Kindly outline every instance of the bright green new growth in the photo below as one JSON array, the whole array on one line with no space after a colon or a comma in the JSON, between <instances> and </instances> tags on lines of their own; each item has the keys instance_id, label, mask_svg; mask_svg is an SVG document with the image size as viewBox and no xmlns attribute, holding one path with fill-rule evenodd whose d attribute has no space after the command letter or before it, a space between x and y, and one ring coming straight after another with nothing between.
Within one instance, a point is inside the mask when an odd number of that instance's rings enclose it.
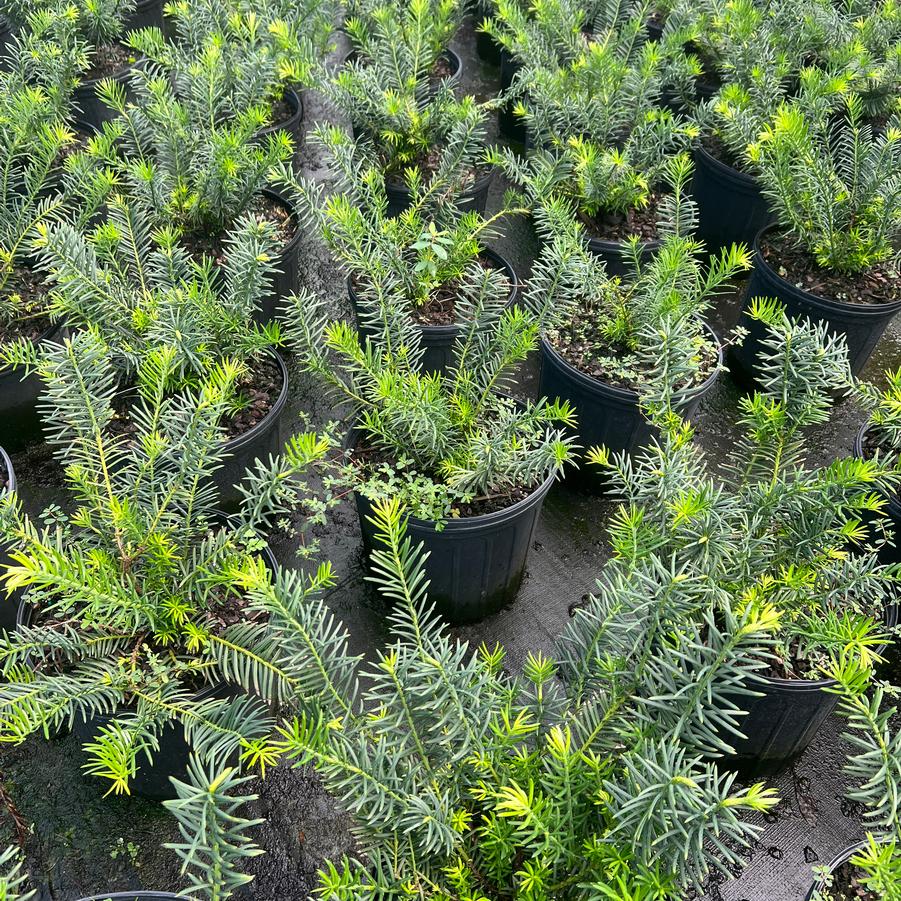
<instances>
[{"instance_id":1,"label":"bright green new growth","mask_svg":"<svg viewBox=\"0 0 901 901\"><path fill-rule=\"evenodd\" d=\"M355 292L365 298L372 292L396 291L407 299L411 313L436 301L442 289L464 294L473 290L472 277L479 270L475 265L488 240L497 236L496 222L509 215L526 212L516 196L506 198L503 208L487 217L475 211L460 213L456 205L461 188L453 173L440 171L426 184L415 183L409 207L396 216L389 216L383 176L375 159L339 128L318 128L314 136L328 149L332 165L340 174L340 191L325 196L322 187L311 180L283 172L277 183L290 191L300 209L350 275ZM364 301L364 308L358 311L364 322L374 325L369 305Z\"/></svg>"},{"instance_id":2,"label":"bright green new growth","mask_svg":"<svg viewBox=\"0 0 901 901\"><path fill-rule=\"evenodd\" d=\"M780 224L822 268L848 274L858 274L891 258L901 231L901 118L896 114L889 120L884 133L877 134L864 120L861 101L855 94L847 98L844 121L833 124L824 134L798 104L784 104L748 151L763 189Z\"/></svg>"},{"instance_id":3,"label":"bright green new growth","mask_svg":"<svg viewBox=\"0 0 901 901\"><path fill-rule=\"evenodd\" d=\"M89 45L91 50L103 45L111 43L124 38L124 22L135 9L136 0L67 0L63 3L52 0L4 0L3 15L10 20L23 26L32 15L50 12L61 14L72 34Z\"/></svg>"},{"instance_id":4,"label":"bright green new growth","mask_svg":"<svg viewBox=\"0 0 901 901\"><path fill-rule=\"evenodd\" d=\"M365 692L347 678L346 629L326 621L310 631L310 654L322 663L323 683L308 699L304 714L286 723L269 751L315 766L354 820L361 856L329 862L321 876L320 897L356 901L404 895L404 886L416 885L423 899L517 897L538 901L626 898L675 899L714 868L725 868L739 858L725 846L746 844L757 832L741 814L771 807L776 799L759 784L740 791L696 755L706 746L709 723L720 722L724 693L739 690L752 649L767 645L771 623L755 614L726 618L722 631L713 624L715 653L705 654L699 632L683 628L685 610L705 605L705 587L661 566L649 567L638 580L618 571L599 585L599 594L564 632L561 663L530 654L518 679L504 673L502 649L482 647L476 653L448 636L428 605L423 555L405 534L405 510L396 499L375 504L374 522L382 544L372 555L373 581L391 602L392 641L369 669ZM695 666L668 666L648 653L666 633L673 662L684 653ZM654 714L658 697L665 717Z\"/></svg>"},{"instance_id":5,"label":"bright green new growth","mask_svg":"<svg viewBox=\"0 0 901 901\"><path fill-rule=\"evenodd\" d=\"M861 519L881 512L886 504L877 489L898 483L898 474L879 460L844 458L820 467L807 466L805 430L828 419L831 394L851 385L844 340L830 335L823 326L789 321L775 302L758 301L752 307L752 316L766 326L759 377L762 389L740 400L742 434L729 466L727 483L710 470L687 425L664 406L655 417L664 434L634 461L596 449L591 458L608 469L623 493L624 503L610 527L616 556L637 564L653 555L695 567L711 584L724 587L740 612L770 605L779 612L780 624L771 667L790 678L817 678L839 652L869 668L877 661L877 648L884 643L884 608L893 596L895 577L891 569L878 563L876 553L852 554L848 546L855 541L871 551L880 544L879 527L869 532Z\"/></svg>"},{"instance_id":6,"label":"bright green new growth","mask_svg":"<svg viewBox=\"0 0 901 901\"><path fill-rule=\"evenodd\" d=\"M48 308L52 316L94 329L104 340L117 367L133 380L154 367L161 346L174 355L167 375L171 388L193 383L227 358L244 369L280 339L277 325L258 326L252 320L270 286L275 243L271 225L248 216L238 222L226 243L228 258L219 270L209 258L197 264L179 243L176 229L152 230L152 220L140 204L116 195L108 199L106 220L88 232L63 221L39 225L38 258L48 272L53 285ZM15 365L34 365L41 351L24 339L0 348L0 360Z\"/></svg>"},{"instance_id":7,"label":"bright green new growth","mask_svg":"<svg viewBox=\"0 0 901 901\"><path fill-rule=\"evenodd\" d=\"M343 321L329 321L323 302L306 292L289 298L285 313L287 342L298 355L303 368L316 374L353 408L365 442L390 456L385 465L355 468L347 475L355 488L371 499L397 493L421 517L442 521L458 502L509 496L515 489L530 490L558 472L570 458L572 442L554 423L572 423L572 411L566 403L516 403L506 395L512 368L536 348L538 329L533 317L517 307L507 308L507 281L496 272L474 265L463 281L468 286L457 300L461 329L454 343L454 362L450 373L421 372L421 334L410 318L407 298L389 289L374 291L371 299L382 320L380 329L362 343L356 330Z\"/></svg>"},{"instance_id":8,"label":"bright green new growth","mask_svg":"<svg viewBox=\"0 0 901 901\"><path fill-rule=\"evenodd\" d=\"M7 846L0 854L0 901L32 901L36 896L36 891L26 891L27 873L22 872L23 866L23 857L21 851L15 846Z\"/></svg>"}]
</instances>

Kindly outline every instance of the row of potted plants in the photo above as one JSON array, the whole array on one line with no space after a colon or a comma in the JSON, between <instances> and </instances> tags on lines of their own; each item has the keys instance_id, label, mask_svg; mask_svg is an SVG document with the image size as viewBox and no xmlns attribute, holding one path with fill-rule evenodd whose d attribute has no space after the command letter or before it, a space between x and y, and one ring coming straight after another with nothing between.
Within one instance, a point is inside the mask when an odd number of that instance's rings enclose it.
<instances>
[{"instance_id":1,"label":"row of potted plants","mask_svg":"<svg viewBox=\"0 0 901 901\"><path fill-rule=\"evenodd\" d=\"M345 25L356 50L336 75L299 39L284 54L295 65L284 84L311 80L350 117L357 138L327 127L317 131L343 181L331 196L295 173L295 147L285 130L270 131L274 84L239 96L213 9L177 7L175 41L149 31L128 38L146 57L125 86L108 80L96 92L112 118L65 162L49 197L46 182L69 135L22 75L10 104L34 100L41 129L9 130L28 223L11 246L21 268L48 274L49 290L33 278L45 317L74 331L62 340L37 329L4 342L2 361L30 375L77 508L45 528L34 525L8 495L4 531L13 548L6 585L28 593L3 653L10 735L74 727L86 738L90 770L119 789L168 794L167 766L147 767L183 734L198 756L169 806L187 831L182 853L196 892L220 898L241 883L249 823L210 816L237 808L235 762L262 769L284 756L318 763L367 836L368 863L336 863L322 878L335 897L361 897L414 881L462 894L528 884L533 897L582 897L610 886L671 897L730 859L703 851L703 838L719 830L741 841L754 833L736 812L773 803L761 786L740 793L696 755L729 755L755 767L798 754L829 710L821 689L845 687L834 660L858 676L846 695L859 705L884 635L894 582L879 531L877 490L895 492L892 394L856 387L877 409L860 457L817 471L802 467L801 429L826 417L828 391L856 385L845 358L852 340L795 320L749 291L747 357L763 386L743 407L749 439L728 488L708 478L681 419L715 379L723 351L702 318L716 294L753 261L732 243L707 262L695 232L689 119L660 109L644 123L613 123L597 144L565 102L541 106L542 90L578 87L583 68L604 70L601 44L569 30L579 63L523 63L526 120L567 124L562 148L539 138L529 160L484 148L485 107L455 93L460 68L445 49L462 12L453 4L360 5ZM456 622L478 619L516 596L542 499L578 447L604 443L589 459L614 466L629 501L614 527L618 553L589 609L562 638L560 667L536 657L520 685L508 682L495 656L474 656L442 635L425 601ZM782 177L786 228L821 254L880 261L897 236L896 125L875 136L862 121L859 93L820 131L797 126L809 111L802 91L768 121L753 155L776 170L800 159L801 137L826 161ZM395 601L399 647L383 655L380 678L364 699L354 679L358 663L316 592L330 584L327 567L308 578L272 565L263 546L276 513L300 502L313 522L327 505L294 480L315 462L354 492L376 580ZM279 458L278 415L288 381L272 346L283 343L348 401L352 427L338 468L330 435L296 437ZM655 193L656 245L613 254L586 238L588 223L615 188L622 139L653 162L653 193L635 168L624 194ZM286 251L308 218L345 266L357 327L331 319L321 300L298 288ZM485 243L506 216L532 214L543 246L520 302L516 273ZM851 197L827 195L848 215L822 214L823 234L810 226L808 178L847 179ZM509 397L513 367L539 348L545 363L537 401ZM519 189L485 215L490 167L501 166ZM782 703L802 726L792 738L756 725ZM664 787L678 777L695 785L652 818ZM618 41L648 30L645 10L614 27ZM600 785L610 798L598 826L592 793ZM517 763L522 743L537 749L532 772ZM254 48L282 38L274 19ZM643 49L624 80L659 52ZM562 696L552 680L558 667L572 687ZM746 686L769 691L762 703L748 703ZM35 133L45 160L32 176ZM275 704L304 711L280 722ZM792 693L813 702L803 719ZM477 774L487 766L495 781L486 789ZM624 761L609 755L629 735ZM742 746L739 731L768 747ZM880 191L870 209L862 185ZM602 634L610 654L594 656Z\"/></svg>"}]
</instances>

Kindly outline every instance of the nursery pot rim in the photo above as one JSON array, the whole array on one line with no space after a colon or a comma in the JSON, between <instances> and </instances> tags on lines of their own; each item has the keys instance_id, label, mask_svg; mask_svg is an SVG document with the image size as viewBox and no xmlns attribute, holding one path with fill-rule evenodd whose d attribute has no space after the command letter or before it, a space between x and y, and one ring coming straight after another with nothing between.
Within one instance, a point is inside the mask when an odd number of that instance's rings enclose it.
<instances>
[{"instance_id":1,"label":"nursery pot rim","mask_svg":"<svg viewBox=\"0 0 901 901\"><path fill-rule=\"evenodd\" d=\"M698 141L695 146L695 151L703 160L706 165L720 176L734 182L739 186L758 192L760 188L759 183L755 177L724 162L712 154L704 145L702 141Z\"/></svg>"},{"instance_id":2,"label":"nursery pot rim","mask_svg":"<svg viewBox=\"0 0 901 901\"><path fill-rule=\"evenodd\" d=\"M473 181L471 185L460 193L459 197L466 198L484 191L493 179L495 171L493 166L488 166L483 174L476 177ZM385 178L385 186L386 192L389 190L407 197L411 196L410 191L405 182L386 175Z\"/></svg>"},{"instance_id":3,"label":"nursery pot rim","mask_svg":"<svg viewBox=\"0 0 901 901\"><path fill-rule=\"evenodd\" d=\"M863 446L865 437L871 426L871 421L868 419L863 422L855 435L852 444L852 450L855 456L861 459L866 459ZM901 517L901 499L892 496L885 493L881 488L877 488L880 494L887 499L889 508L893 510L895 515Z\"/></svg>"},{"instance_id":4,"label":"nursery pot rim","mask_svg":"<svg viewBox=\"0 0 901 901\"><path fill-rule=\"evenodd\" d=\"M541 349L575 381L582 386L597 393L607 394L623 402L640 403L640 393L634 390L612 385L594 377L590 376L568 362L543 334L540 339ZM723 347L718 335L705 320L702 324L713 340L717 351L717 365L707 378L700 384L691 387L678 394L678 402L686 402L708 391L716 379L723 364Z\"/></svg>"},{"instance_id":5,"label":"nursery pot rim","mask_svg":"<svg viewBox=\"0 0 901 901\"><path fill-rule=\"evenodd\" d=\"M273 123L261 129L256 134L258 138L284 130L289 130L295 125L303 121L304 113L304 103L299 91L292 87L287 87L283 94L283 98L293 109L292 115L287 119L278 123ZM276 194L287 203L287 199L281 196L280 192L272 191ZM149 4L157 0L147 0ZM292 215L294 210L292 205Z\"/></svg>"},{"instance_id":6,"label":"nursery pot rim","mask_svg":"<svg viewBox=\"0 0 901 901\"><path fill-rule=\"evenodd\" d=\"M4 447L0 446L0 460L6 469L8 484L5 490L7 494L17 491L17 481L13 465L10 457Z\"/></svg>"},{"instance_id":7,"label":"nursery pot rim","mask_svg":"<svg viewBox=\"0 0 901 901\"><path fill-rule=\"evenodd\" d=\"M143 899L151 899L157 901L191 901L191 897L183 894L178 895L167 892L137 890L132 892L103 893L99 895L93 895L80 899L80 901L143 901Z\"/></svg>"},{"instance_id":8,"label":"nursery pot rim","mask_svg":"<svg viewBox=\"0 0 901 901\"><path fill-rule=\"evenodd\" d=\"M537 485L523 498L511 505L499 510L474 516L455 518L450 517L444 520L443 533L463 533L492 525L497 525L517 516L520 512L543 499L547 494L557 478L557 472L551 472L541 483ZM345 450L351 451L355 449L363 432L363 428L355 423L348 431L344 442ZM423 519L410 515L407 523L413 527L436 532L436 520ZM365 495L360 495L354 488L354 494L368 501Z\"/></svg>"},{"instance_id":9,"label":"nursery pot rim","mask_svg":"<svg viewBox=\"0 0 901 901\"><path fill-rule=\"evenodd\" d=\"M835 872L840 866L848 861L853 854L868 846L866 841L862 841L846 847L833 858L828 865L828 869L831 874ZM805 901L811 901L815 893L824 887L824 882L820 879L816 879L805 896Z\"/></svg>"},{"instance_id":10,"label":"nursery pot rim","mask_svg":"<svg viewBox=\"0 0 901 901\"><path fill-rule=\"evenodd\" d=\"M484 247L477 256L487 257L496 264L495 268L502 270L507 277L510 284L510 288L505 306L505 310L516 302L521 284L515 270L509 260L496 251L489 247ZM416 324L426 338L435 338L454 335L459 331L460 327L457 323L433 325L435 324ZM355 300L359 295L353 285L353 274L349 273L346 278L348 294L351 300L352 306L356 306Z\"/></svg>"},{"instance_id":11,"label":"nursery pot rim","mask_svg":"<svg viewBox=\"0 0 901 901\"><path fill-rule=\"evenodd\" d=\"M132 71L142 67L147 60L146 56L142 55L120 69L108 75L99 78L85 79L80 81L73 91L73 96L90 88L94 87L106 79L119 80ZM123 46L127 46L120 42L116 42Z\"/></svg>"},{"instance_id":12,"label":"nursery pot rim","mask_svg":"<svg viewBox=\"0 0 901 901\"><path fill-rule=\"evenodd\" d=\"M64 327L64 320L58 319L52 322L35 340L35 344L39 344L52 339ZM13 366L0 367L0 380L11 377L15 377L21 381L21 377L17 375L17 367Z\"/></svg>"},{"instance_id":13,"label":"nursery pot rim","mask_svg":"<svg viewBox=\"0 0 901 901\"><path fill-rule=\"evenodd\" d=\"M451 65L452 73L444 80L451 81L458 80L463 70L463 62L461 57L451 47L447 47L439 53L437 59L446 57ZM341 57L338 68L342 68L358 54L357 48L352 47Z\"/></svg>"},{"instance_id":14,"label":"nursery pot rim","mask_svg":"<svg viewBox=\"0 0 901 901\"><path fill-rule=\"evenodd\" d=\"M289 241L283 244L278 252L279 261L289 256L299 244L301 237L301 225L296 206L280 191L273 187L266 186L260 189L257 193L281 204L288 212L295 227L294 235Z\"/></svg>"},{"instance_id":15,"label":"nursery pot rim","mask_svg":"<svg viewBox=\"0 0 901 901\"><path fill-rule=\"evenodd\" d=\"M749 676L748 683L749 687L753 688L756 682L758 686L778 688L781 692L804 693L819 691L835 686L837 683L835 679L827 678L812 680L797 678L791 678L766 676L753 673ZM888 628L892 628L897 624L899 616L899 607L894 604L887 604L884 613L884 625ZM876 648L875 653L880 657L890 642L887 641Z\"/></svg>"},{"instance_id":16,"label":"nursery pot rim","mask_svg":"<svg viewBox=\"0 0 901 901\"><path fill-rule=\"evenodd\" d=\"M829 311L846 314L854 310L856 318L875 317L884 317L888 312L901 310L901 299L875 304L850 303L814 293L799 287L781 276L767 261L761 251L760 246L761 239L770 233L785 231L778 223L771 223L760 230L755 237L753 244L755 266L760 266L771 279L775 280L786 294L802 298L808 302Z\"/></svg>"},{"instance_id":17,"label":"nursery pot rim","mask_svg":"<svg viewBox=\"0 0 901 901\"><path fill-rule=\"evenodd\" d=\"M223 449L226 454L234 452L242 448L247 444L255 441L262 432L268 431L273 421L280 416L287 402L288 390L288 374L286 365L282 356L275 347L270 346L265 349L265 353L274 360L281 376L282 382L281 389L274 402L265 416L248 430L226 442Z\"/></svg>"}]
</instances>

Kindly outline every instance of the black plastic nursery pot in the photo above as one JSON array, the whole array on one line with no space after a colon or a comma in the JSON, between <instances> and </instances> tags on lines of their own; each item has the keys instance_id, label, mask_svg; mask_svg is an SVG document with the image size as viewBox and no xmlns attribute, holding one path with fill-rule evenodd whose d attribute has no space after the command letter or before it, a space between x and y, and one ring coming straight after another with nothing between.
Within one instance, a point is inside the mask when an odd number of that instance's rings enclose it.
<instances>
[{"instance_id":1,"label":"black plastic nursery pot","mask_svg":"<svg viewBox=\"0 0 901 901\"><path fill-rule=\"evenodd\" d=\"M268 188L261 191L263 195L279 204L289 211L295 227L294 235L288 243L283 246L275 262L275 270L272 276L272 285L269 294L261 300L260 305L254 316L255 321L264 324L276 318L279 305L282 300L292 294L297 292L299 284L301 225L295 207L281 192Z\"/></svg>"},{"instance_id":2,"label":"black plastic nursery pot","mask_svg":"<svg viewBox=\"0 0 901 901\"><path fill-rule=\"evenodd\" d=\"M423 372L446 374L453 364L453 345L460 332L459 325L423 325L419 327L423 352L421 367ZM504 257L492 250L485 248L479 256L489 259L494 268L502 270L510 285L507 307L515 303L519 290L519 280L511 264ZM358 313L358 296L353 287L352 277L348 275L347 282L348 294L357 323L359 336L362 342L373 335L373 330L365 326L361 326Z\"/></svg>"},{"instance_id":3,"label":"black plastic nursery pot","mask_svg":"<svg viewBox=\"0 0 901 901\"><path fill-rule=\"evenodd\" d=\"M12 632L16 627L18 608L21 596L21 592L18 588L11 596L7 596L5 592L0 589L0 631ZM3 493L11 493L17 491L17 482L12 461L4 448L0 447L0 465L5 470L6 486ZM0 547L0 571L5 571L6 566L11 563L8 546L4 545Z\"/></svg>"},{"instance_id":4,"label":"black plastic nursery pot","mask_svg":"<svg viewBox=\"0 0 901 901\"><path fill-rule=\"evenodd\" d=\"M304 107L302 98L296 90L287 89L282 98L291 111L289 118L260 130L257 136L262 139L271 134L285 132L291 137L294 149L293 163L295 170L299 172L301 151L304 139L303 129L304 117Z\"/></svg>"},{"instance_id":5,"label":"black plastic nursery pot","mask_svg":"<svg viewBox=\"0 0 901 901\"><path fill-rule=\"evenodd\" d=\"M479 58L485 62L495 66L500 66L502 55L502 47L488 34L477 29L475 39L476 52Z\"/></svg>"},{"instance_id":6,"label":"black plastic nursery pot","mask_svg":"<svg viewBox=\"0 0 901 901\"><path fill-rule=\"evenodd\" d=\"M163 9L165 0L139 0L131 15L127 17L125 24L125 32L142 28L155 27L166 33L168 25Z\"/></svg>"},{"instance_id":7,"label":"black plastic nursery pot","mask_svg":"<svg viewBox=\"0 0 901 901\"><path fill-rule=\"evenodd\" d=\"M586 237L586 243L591 253L604 261L608 275L612 276L627 277L632 274L632 268L624 255L629 245L623 241L607 240L594 237ZM657 240L639 242L640 253L639 258L643 264L649 262L662 246L662 242Z\"/></svg>"},{"instance_id":8,"label":"black plastic nursery pot","mask_svg":"<svg viewBox=\"0 0 901 901\"><path fill-rule=\"evenodd\" d=\"M440 614L452 624L476 623L515 601L524 575L530 546L544 500L555 480L552 474L526 497L506 509L477 516L448 520L441 531L436 531L435 521L409 517L406 530L414 547L421 542L429 555L425 565L426 576L430 581L429 598ZM368 499L355 491L355 499L367 562L373 549L381 548L371 521L372 507ZM355 448L364 435L360 429L354 427L348 434L346 448Z\"/></svg>"},{"instance_id":9,"label":"black plastic nursery pot","mask_svg":"<svg viewBox=\"0 0 901 901\"><path fill-rule=\"evenodd\" d=\"M550 399L568 400L575 409L578 423L574 431L579 436L579 444L586 449L600 444L615 453L625 452L631 454L647 444L657 432L641 412L638 393L632 390L609 385L579 370L564 359L545 337L540 342L541 366L538 395ZM722 361L722 350L717 337L708 326L707 330L717 346L718 366L702 384L684 392L678 407L683 416L691 417L716 381ZM580 470L583 477L587 474Z\"/></svg>"},{"instance_id":10,"label":"black plastic nursery pot","mask_svg":"<svg viewBox=\"0 0 901 901\"><path fill-rule=\"evenodd\" d=\"M859 843L845 849L841 852L829 863L828 868L830 874L833 874L855 854L867 846L866 843ZM817 897L818 893L825 891L827 887L824 880L818 879L813 884L805 896L805 901L812 901Z\"/></svg>"},{"instance_id":11,"label":"black plastic nursery pot","mask_svg":"<svg viewBox=\"0 0 901 901\"><path fill-rule=\"evenodd\" d=\"M879 491L885 501L884 516L889 522L894 533L894 546L887 545L879 550L879 561L886 564L901 562L901 500L896 496ZM855 436L852 449L855 456L861 459L866 459L864 447L869 424L865 421Z\"/></svg>"},{"instance_id":12,"label":"black plastic nursery pot","mask_svg":"<svg viewBox=\"0 0 901 901\"><path fill-rule=\"evenodd\" d=\"M525 144L527 137L527 129L524 120L515 114L513 101L509 101L498 110L498 120L499 130L502 135L510 140ZM507 91L510 87L516 74L521 68L521 64L511 56L507 50L501 47L500 56L500 82L501 92Z\"/></svg>"},{"instance_id":13,"label":"black plastic nursery pot","mask_svg":"<svg viewBox=\"0 0 901 901\"><path fill-rule=\"evenodd\" d=\"M43 385L36 373L23 377L23 371L18 367L7 367L0 370L0 421L2 428L0 439L7 450L13 452L20 450L41 437L41 422L37 404ZM40 336L40 341L51 341L57 338L61 330L61 325L55 323Z\"/></svg>"},{"instance_id":14,"label":"black plastic nursery pot","mask_svg":"<svg viewBox=\"0 0 901 901\"><path fill-rule=\"evenodd\" d=\"M698 206L698 237L703 240L708 251L716 251L733 243L743 243L750 246L758 234L772 219L770 209L756 179L722 162L699 143L694 152L695 165L691 193Z\"/></svg>"},{"instance_id":15,"label":"black plastic nursery pot","mask_svg":"<svg viewBox=\"0 0 901 901\"><path fill-rule=\"evenodd\" d=\"M5 18L0 15L0 71L8 71L10 67L10 62L8 56L17 28Z\"/></svg>"},{"instance_id":16,"label":"black plastic nursery pot","mask_svg":"<svg viewBox=\"0 0 901 901\"><path fill-rule=\"evenodd\" d=\"M81 899L79 901L186 901L186 896L164 892L146 891L127 892L107 893L96 895Z\"/></svg>"},{"instance_id":17,"label":"black plastic nursery pot","mask_svg":"<svg viewBox=\"0 0 901 901\"><path fill-rule=\"evenodd\" d=\"M159 749L153 753L152 761L139 755L137 772L130 782L130 788L133 793L151 800L160 801L177 797L169 776L185 781L191 750L181 725L170 723L161 729L158 735ZM101 728L115 721L116 713L76 718L72 731L82 744L93 741ZM193 696L195 702L225 698L237 695L241 689L228 683L222 682L202 687ZM25 601L21 601L17 611L16 626L29 625L34 611ZM274 556L267 546L258 552L272 571L277 565ZM132 898L133 894L125 893L119 897ZM158 897L171 897L165 894Z\"/></svg>"},{"instance_id":18,"label":"black plastic nursery pot","mask_svg":"<svg viewBox=\"0 0 901 901\"><path fill-rule=\"evenodd\" d=\"M750 332L742 344L731 346L728 357L730 368L739 381L747 385L753 385L762 341L766 335L765 325L751 319L747 314L747 308L754 297L775 298L783 304L789 317L824 323L832 333L844 335L847 342L850 366L853 373L857 376L868 361L884 331L901 307L901 300L880 304L863 304L849 303L816 295L796 286L781 276L764 258L760 248L762 238L776 227L768 226L759 233L754 242L754 266L746 291L740 324Z\"/></svg>"},{"instance_id":19,"label":"black plastic nursery pot","mask_svg":"<svg viewBox=\"0 0 901 901\"><path fill-rule=\"evenodd\" d=\"M284 443L281 424L288 393L288 373L283 359L277 351L270 349L268 353L277 366L281 376L282 386L277 398L264 418L243 434L229 440L224 447L225 457L221 466L214 474L213 481L219 492L219 506L227 513L234 512L239 507L242 497L235 486L243 480L246 470L257 459L265 460L280 453Z\"/></svg>"},{"instance_id":20,"label":"black plastic nursery pot","mask_svg":"<svg viewBox=\"0 0 901 901\"><path fill-rule=\"evenodd\" d=\"M75 89L72 96L74 105L79 112L79 118L94 128L99 130L103 123L117 117L117 113L103 102L97 93L97 89L103 79L89 79L81 82ZM127 98L132 100L132 92L130 86L131 77L138 68L143 65L143 60L139 60L108 77L113 81L117 82L125 88Z\"/></svg>"},{"instance_id":21,"label":"black plastic nursery pot","mask_svg":"<svg viewBox=\"0 0 901 901\"><path fill-rule=\"evenodd\" d=\"M494 174L494 170L490 168L476 177L472 185L460 194L457 206L461 212L475 211L483 214L487 205L487 200ZM393 181L386 178L385 189L388 203L387 216L395 217L408 208L412 200L412 196L406 185L400 181Z\"/></svg>"},{"instance_id":22,"label":"black plastic nursery pot","mask_svg":"<svg viewBox=\"0 0 901 901\"><path fill-rule=\"evenodd\" d=\"M739 771L742 776L750 777L777 772L803 753L838 703L839 696L827 690L838 684L832 679L806 680L759 676L749 680L747 686L761 696L736 698L736 704L748 713L740 721L739 727L745 738L732 736L728 740L736 753L721 759L722 766ZM886 611L886 626L891 629L897 622L899 608L890 605ZM881 654L886 650L884 646L876 650Z\"/></svg>"}]
</instances>

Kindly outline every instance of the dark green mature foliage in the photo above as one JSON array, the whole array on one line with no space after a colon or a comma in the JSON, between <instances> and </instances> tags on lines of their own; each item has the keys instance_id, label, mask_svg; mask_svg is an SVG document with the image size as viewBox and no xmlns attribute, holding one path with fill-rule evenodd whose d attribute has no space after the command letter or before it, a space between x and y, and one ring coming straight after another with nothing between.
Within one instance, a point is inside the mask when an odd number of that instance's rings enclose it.
<instances>
[{"instance_id":1,"label":"dark green mature foliage","mask_svg":"<svg viewBox=\"0 0 901 901\"><path fill-rule=\"evenodd\" d=\"M449 638L428 605L422 553L405 537L403 508L396 499L376 504L375 518L384 546L373 553L374 581L392 603L392 639L367 671L366 688L348 679L347 632L327 619L310 630L310 657L321 663L322 685L308 697L304 714L286 723L268 751L314 765L354 819L360 856L327 864L318 894L330 899L406 898L412 885L420 898L499 899L674 899L713 868L726 867L737 858L725 845L746 843L757 831L741 819L744 811L768 809L776 800L760 784L742 790L697 758L713 723L731 717L722 706L722 694L734 690L749 669L750 650L766 645L771 624L755 614L725 618L708 649L687 623L684 612L708 605L707 587L657 563L633 578L617 567L599 586L599 594L564 633L561 664L540 655L529 656L521 678L511 678L503 669L503 650L482 647L474 654L466 644ZM654 656L664 633L671 662ZM684 653L693 666L669 666ZM652 715L658 699L666 717Z\"/></svg>"},{"instance_id":2,"label":"dark green mature foliage","mask_svg":"<svg viewBox=\"0 0 901 901\"><path fill-rule=\"evenodd\" d=\"M737 443L726 481L710 470L687 425L663 408L656 418L664 434L635 461L598 450L593 459L608 468L623 493L625 503L613 521L612 536L617 556L638 563L652 555L696 566L712 584L726 588L740 611L771 605L780 616L773 670L795 677L818 678L835 654L843 654L868 668L874 664L877 647L884 642L884 607L895 596L894 571L879 564L875 553L851 554L850 544L874 542L860 520L884 510L885 501L876 489L898 483L898 474L879 460L841 459L820 467L806 466L805 428L828 420L831 393L851 386L844 340L830 336L821 325L790 322L775 302L754 303L751 313L768 327L760 374L761 390L740 400L742 435Z\"/></svg>"}]
</instances>

